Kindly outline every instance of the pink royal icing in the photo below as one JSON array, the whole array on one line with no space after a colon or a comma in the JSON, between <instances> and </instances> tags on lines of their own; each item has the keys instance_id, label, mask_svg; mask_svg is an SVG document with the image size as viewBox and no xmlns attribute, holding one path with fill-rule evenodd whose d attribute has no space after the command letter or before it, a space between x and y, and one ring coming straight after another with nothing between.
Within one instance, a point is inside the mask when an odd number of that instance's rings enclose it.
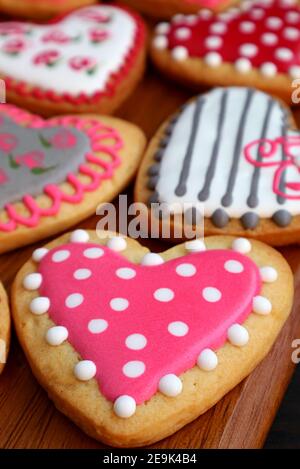
<instances>
[{"instance_id":1,"label":"pink royal icing","mask_svg":"<svg viewBox=\"0 0 300 469\"><path fill-rule=\"evenodd\" d=\"M74 243L59 246L44 256L38 267L43 279L39 292L50 299L49 315L56 325L65 326L69 332L68 340L84 360L93 360L97 369L96 378L103 395L112 401L122 395L131 395L138 404L146 401L157 391L159 380L170 372L179 375L194 366L200 352L206 348L217 349L225 343L227 329L234 323L243 323L251 312L253 299L261 290L261 281L257 265L246 256L232 250L209 250L174 259L157 266L142 266L131 263L124 257L106 247L96 244ZM232 265L239 268L232 269Z\"/></svg>"}]
</instances>

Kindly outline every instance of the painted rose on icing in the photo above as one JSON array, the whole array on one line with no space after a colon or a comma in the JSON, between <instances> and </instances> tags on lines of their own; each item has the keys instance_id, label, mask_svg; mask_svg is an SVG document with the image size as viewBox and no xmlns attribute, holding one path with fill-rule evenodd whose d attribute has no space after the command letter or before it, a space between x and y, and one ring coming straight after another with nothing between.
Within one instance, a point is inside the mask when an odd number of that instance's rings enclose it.
<instances>
[{"instance_id":1,"label":"painted rose on icing","mask_svg":"<svg viewBox=\"0 0 300 469\"><path fill-rule=\"evenodd\" d=\"M5 170L0 168L0 185L5 183L8 182L8 177L5 171L3 171Z\"/></svg>"},{"instance_id":2,"label":"painted rose on icing","mask_svg":"<svg viewBox=\"0 0 300 469\"><path fill-rule=\"evenodd\" d=\"M70 59L69 64L72 69L76 71L85 71L90 74L94 72L95 71L97 67L97 63L95 59L88 57L78 56Z\"/></svg>"},{"instance_id":3,"label":"painted rose on icing","mask_svg":"<svg viewBox=\"0 0 300 469\"><path fill-rule=\"evenodd\" d=\"M50 139L50 144L52 144L55 148L63 150L64 149L68 149L72 148L77 145L77 140L75 136L70 132L67 130L62 130L58 132Z\"/></svg>"},{"instance_id":4,"label":"painted rose on icing","mask_svg":"<svg viewBox=\"0 0 300 469\"><path fill-rule=\"evenodd\" d=\"M40 168L43 164L45 159L45 155L43 152L39 151L32 151L21 155L16 156L15 158L15 162L19 165L24 166L30 169Z\"/></svg>"},{"instance_id":5,"label":"painted rose on icing","mask_svg":"<svg viewBox=\"0 0 300 469\"><path fill-rule=\"evenodd\" d=\"M35 65L43 65L52 66L56 64L59 61L60 57L60 52L55 50L48 50L50 51L45 51L40 53L33 58L33 61Z\"/></svg>"},{"instance_id":6,"label":"painted rose on icing","mask_svg":"<svg viewBox=\"0 0 300 469\"><path fill-rule=\"evenodd\" d=\"M26 41L21 38L15 38L8 40L3 46L2 50L6 53L12 55L17 55L24 50L27 46L27 45Z\"/></svg>"},{"instance_id":7,"label":"painted rose on icing","mask_svg":"<svg viewBox=\"0 0 300 469\"><path fill-rule=\"evenodd\" d=\"M96 43L102 42L103 41L109 38L109 32L102 29L93 29L91 30L90 30L89 34L91 42Z\"/></svg>"},{"instance_id":8,"label":"painted rose on icing","mask_svg":"<svg viewBox=\"0 0 300 469\"><path fill-rule=\"evenodd\" d=\"M9 22L5 23L0 23L0 35L6 36L7 35L16 34L20 34L20 35L29 33L31 29L30 30L29 26L23 23L13 22Z\"/></svg>"},{"instance_id":9,"label":"painted rose on icing","mask_svg":"<svg viewBox=\"0 0 300 469\"><path fill-rule=\"evenodd\" d=\"M49 31L45 34L44 34L41 40L45 43L49 42L53 42L59 44L66 44L70 42L71 38L62 30L61 30L58 29Z\"/></svg>"},{"instance_id":10,"label":"painted rose on icing","mask_svg":"<svg viewBox=\"0 0 300 469\"><path fill-rule=\"evenodd\" d=\"M108 23L111 19L111 15L107 13L98 11L98 12L93 9L87 9L83 11L78 13L78 17L98 23Z\"/></svg>"},{"instance_id":11,"label":"painted rose on icing","mask_svg":"<svg viewBox=\"0 0 300 469\"><path fill-rule=\"evenodd\" d=\"M0 151L6 152L7 153L13 151L16 146L18 142L18 140L16 136L12 134L7 133L4 133L0 134Z\"/></svg>"}]
</instances>

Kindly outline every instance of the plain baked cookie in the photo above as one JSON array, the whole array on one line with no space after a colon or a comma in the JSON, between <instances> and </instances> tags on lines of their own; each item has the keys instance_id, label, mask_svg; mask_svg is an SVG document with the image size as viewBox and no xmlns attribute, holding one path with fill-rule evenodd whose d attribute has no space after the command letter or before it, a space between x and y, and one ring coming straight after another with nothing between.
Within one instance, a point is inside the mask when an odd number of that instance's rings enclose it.
<instances>
[{"instance_id":1,"label":"plain baked cookie","mask_svg":"<svg viewBox=\"0 0 300 469\"><path fill-rule=\"evenodd\" d=\"M187 223L195 223L197 214L203 213L205 218L205 235L224 234L252 237L273 245L282 245L299 242L300 228L300 192L299 159L300 136L290 111L283 103L262 92L251 88L237 87L215 88L215 89L189 102L167 121L161 127L150 143L137 177L135 189L135 200L148 205L148 211L153 203L163 203L167 205L167 214L185 212ZM183 222L171 215L163 219L165 225L178 226ZM152 223L162 223L153 213Z\"/></svg>"},{"instance_id":2,"label":"plain baked cookie","mask_svg":"<svg viewBox=\"0 0 300 469\"><path fill-rule=\"evenodd\" d=\"M178 245L160 254L151 253L135 241L107 232L96 233L91 230L78 238L77 232L65 235L41 249L37 250L16 276L12 292L13 316L17 334L35 375L57 407L91 436L108 444L123 447L131 447L150 444L175 432L211 407L256 367L269 351L290 312L293 298L293 277L290 269L283 257L269 246L242 238L226 237L213 237Z\"/></svg>"},{"instance_id":3,"label":"plain baked cookie","mask_svg":"<svg viewBox=\"0 0 300 469\"><path fill-rule=\"evenodd\" d=\"M0 75L6 84L7 100L44 116L72 113L112 113L131 93L142 76L145 63L145 27L140 17L126 8L109 5L99 5L79 9L61 18L42 25L23 22L0 22Z\"/></svg>"},{"instance_id":4,"label":"plain baked cookie","mask_svg":"<svg viewBox=\"0 0 300 469\"><path fill-rule=\"evenodd\" d=\"M0 105L0 252L4 252L36 241L62 231L95 213L99 204L112 200L131 180L137 169L145 147L145 137L142 131L134 125L116 118L97 116L99 115L65 116L45 120L11 105Z\"/></svg>"},{"instance_id":5,"label":"plain baked cookie","mask_svg":"<svg viewBox=\"0 0 300 469\"><path fill-rule=\"evenodd\" d=\"M143 13L156 18L169 18L178 13L193 14L197 13L202 8L206 8L215 11L219 11L224 10L230 6L239 2L241 0L141 0L124 0L125 3Z\"/></svg>"},{"instance_id":6,"label":"plain baked cookie","mask_svg":"<svg viewBox=\"0 0 300 469\"><path fill-rule=\"evenodd\" d=\"M197 17L191 19L187 16L175 16L171 22L158 25L152 42L151 53L155 64L166 74L198 89L204 84L210 86L223 85L252 86L274 94L290 103L293 90L292 84L293 80L300 77L300 56L299 52L300 38L300 6L298 0L261 0L251 1L245 0L240 6L216 15L207 10L200 11Z\"/></svg>"},{"instance_id":7,"label":"plain baked cookie","mask_svg":"<svg viewBox=\"0 0 300 469\"><path fill-rule=\"evenodd\" d=\"M8 353L10 340L10 314L7 295L5 291L1 282L0 283L0 375L5 365Z\"/></svg>"},{"instance_id":8,"label":"plain baked cookie","mask_svg":"<svg viewBox=\"0 0 300 469\"><path fill-rule=\"evenodd\" d=\"M0 0L0 12L10 15L24 17L30 19L44 19L56 15L65 13L74 9L86 6L97 2L97 0L23 0Z\"/></svg>"}]
</instances>

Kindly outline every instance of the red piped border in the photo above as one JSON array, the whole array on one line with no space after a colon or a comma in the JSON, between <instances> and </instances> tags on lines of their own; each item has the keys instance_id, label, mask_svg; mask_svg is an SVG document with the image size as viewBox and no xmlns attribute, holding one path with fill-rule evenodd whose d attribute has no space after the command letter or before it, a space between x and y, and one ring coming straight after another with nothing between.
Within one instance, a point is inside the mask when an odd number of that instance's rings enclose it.
<instances>
[{"instance_id":1,"label":"red piped border","mask_svg":"<svg viewBox=\"0 0 300 469\"><path fill-rule=\"evenodd\" d=\"M77 96L74 96L69 93L60 94L51 89L44 89L33 85L29 91L30 83L22 81L17 81L13 78L5 75L1 77L5 81L7 90L13 92L23 98L32 97L39 100L48 101L56 103L68 103L72 105L94 104L98 103L104 98L113 98L119 85L127 76L133 67L137 59L142 48L144 47L146 39L146 28L140 16L125 6L115 5L108 5L111 7L126 11L133 19L138 27L133 41L133 45L124 60L124 63L118 72L111 74L110 78L107 83L105 90L96 92L90 96L85 93L81 93ZM73 14L74 12L69 13L62 15L42 24L52 24L60 22L65 18ZM91 5L92 8L97 5Z\"/></svg>"}]
</instances>

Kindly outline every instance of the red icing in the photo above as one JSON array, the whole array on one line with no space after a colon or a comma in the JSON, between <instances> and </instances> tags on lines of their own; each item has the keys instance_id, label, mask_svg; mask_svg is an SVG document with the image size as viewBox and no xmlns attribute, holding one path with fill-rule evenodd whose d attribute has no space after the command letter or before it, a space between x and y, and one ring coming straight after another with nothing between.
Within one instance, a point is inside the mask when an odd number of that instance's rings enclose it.
<instances>
[{"instance_id":1,"label":"red icing","mask_svg":"<svg viewBox=\"0 0 300 469\"><path fill-rule=\"evenodd\" d=\"M255 1L248 11L238 10L234 13L227 12L216 15L212 14L207 17L200 15L193 23L185 19L171 23L171 28L167 36L170 50L177 46L183 46L189 51L189 56L202 58L211 52L218 52L224 61L233 63L240 58L247 58L253 66L259 68L262 64L271 62L276 65L278 71L287 74L292 66L300 66L300 5L288 6L288 0L275 0L265 1ZM191 33L189 37L181 39L176 34L177 30L184 27L188 29ZM222 33L213 31L216 23L224 25L226 31ZM220 47L210 47L206 44L220 41ZM252 45L253 56L248 47L242 47L248 44ZM212 41L211 37L218 38ZM265 41L270 41L268 45Z\"/></svg>"},{"instance_id":2,"label":"red icing","mask_svg":"<svg viewBox=\"0 0 300 469\"><path fill-rule=\"evenodd\" d=\"M79 168L78 173L89 177L90 181L86 183L81 182L78 178L76 174L69 173L66 181L73 187L73 194L66 194L59 186L53 185L46 185L43 192L51 199L51 206L48 208L39 207L35 199L29 194L25 196L22 201L29 213L29 216L20 215L12 204L7 204L5 208L8 220L7 222L0 222L0 231L9 232L16 230L20 225L32 228L38 225L41 217L57 215L63 202L74 204L80 203L83 199L86 192L91 192L97 190L103 180L112 178L114 170L121 164L120 151L123 147L123 141L117 130L102 124L100 121L92 119L84 119L74 116L66 116L57 118L53 118L46 121L38 116L33 115L14 106L5 104L0 106L0 112L9 115L16 123L33 128L44 128L54 126L72 126L81 131L85 132L90 139L92 151L85 156L86 164L82 164ZM103 160L100 156L96 156L93 152L101 152L108 156L110 160ZM103 169L101 173L94 170L87 163L92 163ZM66 140L62 141L60 136L59 141L60 145L66 143ZM26 155L27 166L29 164L28 155ZM29 163L32 164L32 155Z\"/></svg>"},{"instance_id":3,"label":"red icing","mask_svg":"<svg viewBox=\"0 0 300 469\"><path fill-rule=\"evenodd\" d=\"M42 260L38 267L43 279L39 293L43 296L49 297L51 304L49 315L56 325L63 325L68 329L69 335L68 340L83 359L93 360L97 368L97 379L102 393L110 400L114 400L121 395L130 395L139 403L146 401L156 392L160 378L169 373L180 374L194 366L200 352L205 348L218 349L225 343L228 328L234 323L243 323L252 310L252 299L261 291L261 281L258 269L251 259L239 253L228 250L210 250L174 259L159 266L148 267L132 264L124 257L102 246L103 254L99 259L89 259L84 256L84 251L92 247L99 249L100 245L75 243L57 247L49 252ZM125 363L136 360L143 362L146 371L140 376L135 378L125 376L122 370ZM132 334L142 334L147 340L146 346L140 350L129 349L125 344L126 338ZM175 336L168 332L168 324L178 321L184 322L188 327L188 333L184 336ZM217 288L223 296L216 302L209 302L202 297L202 290L208 287ZM196 269L195 275L188 277L179 277L175 270L177 266L184 263L192 264ZM154 299L154 291L163 288L171 289L175 297L167 303ZM108 328L100 333L91 333L88 328L89 322L95 319L107 320ZM223 267L227 260L239 261L245 269L240 273L230 273ZM75 293L83 294L83 301L78 307L68 308L65 303L67 297ZM123 298L129 302L127 309L120 311L113 310L109 305L113 298ZM119 278L116 274L118 268L132 268L136 275L130 279ZM57 263L52 260L53 253L63 250L69 251L70 256L62 262ZM76 280L73 273L78 269L89 269L92 275L84 280Z\"/></svg>"},{"instance_id":4,"label":"red icing","mask_svg":"<svg viewBox=\"0 0 300 469\"><path fill-rule=\"evenodd\" d=\"M73 105L93 104L101 102L105 98L110 98L114 96L120 84L128 75L136 64L137 59L145 45L146 35L145 25L139 15L124 6L118 6L114 5L114 8L118 8L124 10L132 17L136 24L136 34L133 41L133 45L124 59L124 63L118 72L111 74L110 80L107 82L105 90L97 92L91 95L85 93L75 96L68 93L64 93L60 94L50 88L46 89L35 87L28 89L28 83L14 80L13 77L5 76L1 77L5 80L7 90L25 98L31 96L39 100L45 100L58 103L68 102ZM4 34L14 33L17 31L23 34L28 27L26 24L14 22L0 25L0 34L2 29ZM98 13L90 16L85 19L102 23L110 20L106 15ZM48 24L58 24L68 16L68 13L48 22Z\"/></svg>"}]
</instances>

